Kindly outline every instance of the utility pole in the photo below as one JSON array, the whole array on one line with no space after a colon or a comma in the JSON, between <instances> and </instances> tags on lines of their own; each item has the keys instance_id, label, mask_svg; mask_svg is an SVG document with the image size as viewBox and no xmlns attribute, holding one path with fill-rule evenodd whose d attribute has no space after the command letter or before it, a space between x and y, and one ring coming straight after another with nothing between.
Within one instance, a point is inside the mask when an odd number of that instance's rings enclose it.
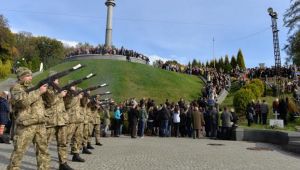
<instances>
[{"instance_id":1,"label":"utility pole","mask_svg":"<svg viewBox=\"0 0 300 170\"><path fill-rule=\"evenodd\" d=\"M214 50L214 46L215 40L213 36L213 54L214 66L215 69L215 59Z\"/></svg>"},{"instance_id":2,"label":"utility pole","mask_svg":"<svg viewBox=\"0 0 300 170\"><path fill-rule=\"evenodd\" d=\"M280 78L281 68L281 63L280 52L279 39L278 34L279 30L277 28L277 22L278 16L277 18L277 13L273 11L272 7L268 8L268 12L271 17L272 25L273 41L274 51L275 63L276 81L276 92L279 97L281 95L280 88L282 82L280 81L279 76Z\"/></svg>"},{"instance_id":3,"label":"utility pole","mask_svg":"<svg viewBox=\"0 0 300 170\"><path fill-rule=\"evenodd\" d=\"M278 34L279 30L277 28L277 13L272 10L274 9L270 8L268 10L269 15L271 16L272 24L273 39L274 52L275 62L275 67L276 73L279 77L280 74L281 62L280 52L279 39Z\"/></svg>"}]
</instances>

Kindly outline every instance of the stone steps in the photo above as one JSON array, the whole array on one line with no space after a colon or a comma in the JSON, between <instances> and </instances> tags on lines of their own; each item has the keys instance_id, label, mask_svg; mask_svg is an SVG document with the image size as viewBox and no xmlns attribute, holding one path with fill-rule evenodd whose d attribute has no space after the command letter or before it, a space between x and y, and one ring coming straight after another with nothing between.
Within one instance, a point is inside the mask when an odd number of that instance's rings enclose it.
<instances>
[{"instance_id":1,"label":"stone steps","mask_svg":"<svg viewBox=\"0 0 300 170\"><path fill-rule=\"evenodd\" d=\"M289 142L294 141L299 141L300 143L300 133L296 133L298 132L294 133L289 133L288 132Z\"/></svg>"}]
</instances>

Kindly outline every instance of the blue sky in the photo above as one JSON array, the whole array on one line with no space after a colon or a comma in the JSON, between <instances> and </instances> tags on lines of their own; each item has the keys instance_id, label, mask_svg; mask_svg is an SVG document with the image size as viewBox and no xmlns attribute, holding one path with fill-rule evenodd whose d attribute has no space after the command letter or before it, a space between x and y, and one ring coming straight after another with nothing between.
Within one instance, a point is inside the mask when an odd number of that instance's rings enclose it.
<instances>
[{"instance_id":1,"label":"blue sky","mask_svg":"<svg viewBox=\"0 0 300 170\"><path fill-rule=\"evenodd\" d=\"M268 7L272 7L279 15L278 23L280 44L281 48L283 48L287 38L287 29L283 25L283 15L285 11L289 6L289 0L116 0L116 5L113 17L113 44L118 47L124 46L129 49L133 49L154 58L176 59L181 63L186 64L194 58L203 62L213 58L213 51L216 58L227 55L231 56L237 54L239 48L242 49L247 67L255 67L260 63L264 63L268 66L274 65L273 45L271 27L271 20L267 12ZM12 30L16 32L21 31L31 32L35 35L42 35L66 41L70 43L79 42L87 42L94 45L100 44L104 44L105 34L106 7L104 4L105 0L91 0L87 1L79 0L24 0L20 1L14 0L1 0L0 12L9 20L9 24ZM282 49L281 54L283 65L286 54ZM213 36L215 40L215 48L213 49Z\"/></svg>"}]
</instances>

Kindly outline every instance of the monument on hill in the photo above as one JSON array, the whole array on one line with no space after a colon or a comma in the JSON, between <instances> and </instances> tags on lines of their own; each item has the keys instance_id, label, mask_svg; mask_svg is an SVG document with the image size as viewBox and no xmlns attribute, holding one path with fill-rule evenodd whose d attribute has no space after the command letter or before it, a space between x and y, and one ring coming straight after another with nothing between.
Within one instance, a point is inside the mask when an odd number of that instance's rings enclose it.
<instances>
[{"instance_id":1,"label":"monument on hill","mask_svg":"<svg viewBox=\"0 0 300 170\"><path fill-rule=\"evenodd\" d=\"M112 43L112 23L113 7L117 4L115 4L114 0L107 0L105 3L105 4L107 7L107 14L106 31L105 42L105 46L107 49L111 49Z\"/></svg>"}]
</instances>

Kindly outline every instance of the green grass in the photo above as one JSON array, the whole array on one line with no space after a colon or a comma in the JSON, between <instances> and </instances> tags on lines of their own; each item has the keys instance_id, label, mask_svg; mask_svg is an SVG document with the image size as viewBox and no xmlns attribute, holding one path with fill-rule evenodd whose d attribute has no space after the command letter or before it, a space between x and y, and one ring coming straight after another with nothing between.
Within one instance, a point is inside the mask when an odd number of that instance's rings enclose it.
<instances>
[{"instance_id":1,"label":"green grass","mask_svg":"<svg viewBox=\"0 0 300 170\"><path fill-rule=\"evenodd\" d=\"M142 97L151 98L155 100L157 104L164 102L167 98L172 101L178 101L180 97L182 97L187 100L197 99L203 86L202 80L195 76L186 75L155 68L151 66L135 63L131 63L122 61L108 60L83 60L81 61L75 61L63 63L56 66L35 77L34 83L48 75L49 70L61 71L74 66L79 63L86 65L87 67L79 71L76 71L61 79L61 84L66 84L70 80L75 80L85 76L92 72L97 74L97 76L80 84L80 87L84 88L98 84L107 83L110 85L103 90L108 90L112 92L112 96L118 103L132 97L135 97L140 100Z\"/></svg>"}]
</instances>

